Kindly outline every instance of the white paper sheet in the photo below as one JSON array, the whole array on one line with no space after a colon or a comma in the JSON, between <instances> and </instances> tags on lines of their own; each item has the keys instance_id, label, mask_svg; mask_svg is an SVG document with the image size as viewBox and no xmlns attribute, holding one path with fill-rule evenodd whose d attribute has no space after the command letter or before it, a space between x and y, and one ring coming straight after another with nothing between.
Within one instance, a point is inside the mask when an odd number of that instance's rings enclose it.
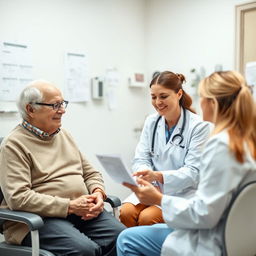
<instances>
[{"instance_id":1,"label":"white paper sheet","mask_svg":"<svg viewBox=\"0 0 256 256\"><path fill-rule=\"evenodd\" d=\"M0 42L0 66L1 64L0 73L0 101L16 101L18 96L23 88L30 82L33 80L33 72L32 57L32 53L30 49L27 45L8 42Z\"/></svg>"},{"instance_id":2,"label":"white paper sheet","mask_svg":"<svg viewBox=\"0 0 256 256\"><path fill-rule=\"evenodd\" d=\"M118 108L118 102L117 91L120 84L120 74L116 68L112 67L106 69L105 82L107 90L107 97L109 110L113 110Z\"/></svg>"},{"instance_id":3,"label":"white paper sheet","mask_svg":"<svg viewBox=\"0 0 256 256\"><path fill-rule=\"evenodd\" d=\"M130 184L137 185L131 174L125 166L121 158L117 155L105 155L97 154L96 156L105 170L112 179L118 183L122 183L125 182Z\"/></svg>"},{"instance_id":4,"label":"white paper sheet","mask_svg":"<svg viewBox=\"0 0 256 256\"><path fill-rule=\"evenodd\" d=\"M83 53L66 52L65 57L66 80L65 96L69 101L74 102L84 102L89 101L90 97L90 92L89 87L87 56Z\"/></svg>"}]
</instances>

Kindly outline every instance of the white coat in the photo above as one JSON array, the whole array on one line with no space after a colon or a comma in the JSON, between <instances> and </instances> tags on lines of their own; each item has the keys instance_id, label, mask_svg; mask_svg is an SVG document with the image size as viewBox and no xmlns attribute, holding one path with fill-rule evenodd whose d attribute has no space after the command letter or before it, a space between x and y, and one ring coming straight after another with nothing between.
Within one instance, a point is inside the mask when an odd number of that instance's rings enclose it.
<instances>
[{"instance_id":1,"label":"white coat","mask_svg":"<svg viewBox=\"0 0 256 256\"><path fill-rule=\"evenodd\" d=\"M136 148L132 169L134 172L147 169L157 171L163 171L164 184L162 188L164 194L175 195L185 197L189 196L193 193L197 187L199 178L199 171L200 157L203 147L209 136L212 124L202 121L201 117L187 110L186 111L186 121L183 133L184 140L182 141L181 145L177 145L171 140L175 135L179 134L183 123L184 115L182 109L181 115L169 141L166 144L165 127L165 119L163 116L158 124L155 136L154 157L150 155L152 142L153 132L156 121L159 116L158 114L153 114L147 117L143 129L139 142ZM123 202L130 202L134 204L140 203L134 193Z\"/></svg>"},{"instance_id":2,"label":"white coat","mask_svg":"<svg viewBox=\"0 0 256 256\"><path fill-rule=\"evenodd\" d=\"M222 237L221 235L223 227L222 217L225 210L228 206L231 200L233 195L241 184L245 183L245 180L256 180L256 162L252 157L248 150L244 163L238 163L228 147L229 140L227 132L221 132L210 139L207 143L201 159L200 178L198 189L193 197L189 199L185 199L180 197L168 196L164 195L162 201L162 205L163 216L168 226L175 230L167 236L162 248L161 256L206 256L218 256L222 254Z\"/></svg>"}]
</instances>

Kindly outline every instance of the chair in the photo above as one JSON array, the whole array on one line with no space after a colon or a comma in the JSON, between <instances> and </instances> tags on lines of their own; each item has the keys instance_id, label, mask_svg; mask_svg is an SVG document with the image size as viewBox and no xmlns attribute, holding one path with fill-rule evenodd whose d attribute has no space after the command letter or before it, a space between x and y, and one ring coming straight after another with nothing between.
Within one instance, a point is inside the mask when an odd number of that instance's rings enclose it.
<instances>
[{"instance_id":1,"label":"chair","mask_svg":"<svg viewBox=\"0 0 256 256\"><path fill-rule=\"evenodd\" d=\"M224 221L223 240L223 256L251 256L256 255L256 181L252 181L242 186L235 195L226 214Z\"/></svg>"},{"instance_id":2,"label":"chair","mask_svg":"<svg viewBox=\"0 0 256 256\"><path fill-rule=\"evenodd\" d=\"M50 252L45 250L39 249L39 240L38 229L44 225L43 219L39 215L32 213L20 211L14 211L7 209L0 209L0 233L3 233L3 224L5 220L9 220L18 222L22 222L28 225L29 229L31 233L32 247L28 247L19 245L12 245L5 242L0 242L0 256L26 256L30 255L35 256L55 256ZM112 212L114 216L118 219L118 207L122 204L119 198L115 196L108 195L105 202L109 203L112 208ZM3 194L0 187L0 203L4 199ZM0 145L3 138L0 137Z\"/></svg>"}]
</instances>

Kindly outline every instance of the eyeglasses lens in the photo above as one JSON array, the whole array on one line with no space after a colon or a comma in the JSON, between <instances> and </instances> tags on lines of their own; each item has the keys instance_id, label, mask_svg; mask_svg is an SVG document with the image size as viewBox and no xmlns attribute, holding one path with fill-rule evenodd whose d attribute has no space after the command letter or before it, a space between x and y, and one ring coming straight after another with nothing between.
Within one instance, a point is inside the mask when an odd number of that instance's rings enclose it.
<instances>
[{"instance_id":1,"label":"eyeglasses lens","mask_svg":"<svg viewBox=\"0 0 256 256\"><path fill-rule=\"evenodd\" d=\"M63 107L65 109L66 109L68 102L66 101L62 101L62 102L54 104L53 106L54 110L58 110Z\"/></svg>"}]
</instances>

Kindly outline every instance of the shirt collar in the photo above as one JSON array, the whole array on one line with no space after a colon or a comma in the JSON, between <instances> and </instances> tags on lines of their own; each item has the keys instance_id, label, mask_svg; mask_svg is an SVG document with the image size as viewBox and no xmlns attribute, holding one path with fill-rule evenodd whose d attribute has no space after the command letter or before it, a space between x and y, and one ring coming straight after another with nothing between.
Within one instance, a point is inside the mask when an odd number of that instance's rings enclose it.
<instances>
[{"instance_id":1,"label":"shirt collar","mask_svg":"<svg viewBox=\"0 0 256 256\"><path fill-rule=\"evenodd\" d=\"M57 129L53 134L49 135L49 133L43 131L36 127L32 125L28 122L26 120L22 120L24 121L21 124L22 128L23 127L32 133L41 138L48 138L57 134L60 130L60 128Z\"/></svg>"}]
</instances>

